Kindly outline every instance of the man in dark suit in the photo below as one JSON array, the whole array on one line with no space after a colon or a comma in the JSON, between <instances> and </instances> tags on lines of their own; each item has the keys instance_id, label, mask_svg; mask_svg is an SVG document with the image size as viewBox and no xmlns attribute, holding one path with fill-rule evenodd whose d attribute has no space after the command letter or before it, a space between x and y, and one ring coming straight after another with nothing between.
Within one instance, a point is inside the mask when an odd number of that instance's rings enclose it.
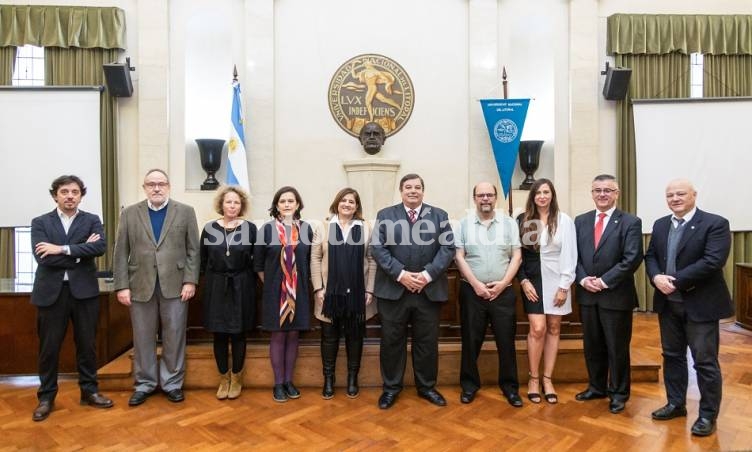
<instances>
[{"instance_id":1,"label":"man in dark suit","mask_svg":"<svg viewBox=\"0 0 752 452\"><path fill-rule=\"evenodd\" d=\"M441 303L448 299L448 284L446 271L454 255L454 240L446 211L423 203L424 183L418 174L407 174L399 181L402 203L382 209L377 216L377 231L372 242L372 253L378 265L375 288L382 328L380 359L383 382L383 392L379 400L379 407L386 410L392 406L402 388L407 355L407 324L412 325L412 358L415 381L419 396L438 406L446 405L445 399L435 388L438 371L438 338Z\"/></svg>"},{"instance_id":2,"label":"man in dark suit","mask_svg":"<svg viewBox=\"0 0 752 452\"><path fill-rule=\"evenodd\" d=\"M130 406L140 405L153 393L158 384L171 402L181 402L185 399L182 389L185 373L185 355L188 302L194 295L199 273L199 241L197 221L193 208L169 198L170 184L166 171L154 169L147 172L143 183L146 199L123 210L120 218L114 255L114 278L118 302L130 308L134 345L134 392L128 401ZM161 322L162 358L157 360L156 337Z\"/></svg>"},{"instance_id":3,"label":"man in dark suit","mask_svg":"<svg viewBox=\"0 0 752 452\"><path fill-rule=\"evenodd\" d=\"M96 350L96 331L99 309L99 289L96 273L95 257L104 255L106 247L102 223L96 215L79 210L78 206L86 192L86 187L81 179L73 175L63 175L52 181L50 192L58 207L51 212L34 218L31 225L31 238L35 258L38 264L30 301L38 308L37 323L38 335L40 343L39 358L40 387L37 393L39 403L32 416L33 421L41 421L47 418L52 410L58 389L57 383L59 356L69 320L73 323L81 404L102 408L113 407L113 401L98 392Z\"/></svg>"},{"instance_id":4,"label":"man in dark suit","mask_svg":"<svg viewBox=\"0 0 752 452\"><path fill-rule=\"evenodd\" d=\"M686 351L689 346L694 362L700 396L699 416L690 430L694 436L707 436L715 432L722 394L722 377L718 360L719 346L719 320L733 315L734 310L729 292L723 276L723 268L730 252L731 237L728 219L696 209L696 192L690 181L679 179L669 183L666 189L666 201L673 214L659 219L654 224L645 260L648 277L656 289L654 296L654 310L658 312L664 364L664 382L669 403L652 413L652 419L665 420L687 415L686 398L688 379Z\"/></svg>"},{"instance_id":5,"label":"man in dark suit","mask_svg":"<svg viewBox=\"0 0 752 452\"><path fill-rule=\"evenodd\" d=\"M589 378L588 388L575 396L576 400L583 401L610 397L609 411L615 414L623 411L630 394L630 345L632 333L632 313L638 303L634 280L634 274L643 259L642 228L641 219L615 208L620 189L616 180L612 175L599 175L592 181L591 192L596 209L578 216L575 220L577 234L578 260L576 271L576 299L580 306L583 329L584 354Z\"/></svg>"}]
</instances>

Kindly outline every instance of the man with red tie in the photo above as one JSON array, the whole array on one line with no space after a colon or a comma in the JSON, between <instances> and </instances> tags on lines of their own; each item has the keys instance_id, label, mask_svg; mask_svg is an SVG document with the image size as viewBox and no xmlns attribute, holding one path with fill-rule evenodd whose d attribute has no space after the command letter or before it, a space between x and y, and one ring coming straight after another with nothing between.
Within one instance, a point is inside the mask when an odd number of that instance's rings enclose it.
<instances>
[{"instance_id":1,"label":"man with red tie","mask_svg":"<svg viewBox=\"0 0 752 452\"><path fill-rule=\"evenodd\" d=\"M609 397L609 411L615 414L623 411L630 394L630 346L632 331L632 311L638 304L633 275L643 259L642 230L641 219L615 208L619 192L617 180L611 175L599 175L593 179L591 193L597 209L578 216L575 220L578 249L578 262L576 270L576 301L580 304L585 358L589 379L588 388L576 395L576 400L583 401Z\"/></svg>"}]
</instances>

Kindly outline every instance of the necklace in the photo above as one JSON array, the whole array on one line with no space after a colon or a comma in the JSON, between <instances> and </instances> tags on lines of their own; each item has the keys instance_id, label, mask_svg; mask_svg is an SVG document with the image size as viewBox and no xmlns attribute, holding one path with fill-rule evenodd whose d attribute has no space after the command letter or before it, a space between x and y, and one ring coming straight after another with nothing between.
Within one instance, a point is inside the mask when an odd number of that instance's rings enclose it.
<instances>
[{"instance_id":1,"label":"necklace","mask_svg":"<svg viewBox=\"0 0 752 452\"><path fill-rule=\"evenodd\" d=\"M223 227L223 230L225 238L226 252L226 256L230 256L230 242L233 240L238 228L237 227L233 229L231 233L228 238L227 229L229 227L230 227L232 222L226 222L225 227Z\"/></svg>"}]
</instances>

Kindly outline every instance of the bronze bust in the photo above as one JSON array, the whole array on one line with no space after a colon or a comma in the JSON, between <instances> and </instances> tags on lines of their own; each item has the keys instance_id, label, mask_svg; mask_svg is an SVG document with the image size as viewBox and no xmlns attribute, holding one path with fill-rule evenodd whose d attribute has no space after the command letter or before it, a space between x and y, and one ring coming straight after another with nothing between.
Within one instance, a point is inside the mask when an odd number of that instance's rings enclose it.
<instances>
[{"instance_id":1,"label":"bronze bust","mask_svg":"<svg viewBox=\"0 0 752 452\"><path fill-rule=\"evenodd\" d=\"M361 130L359 136L360 141L366 152L370 155L374 155L379 152L386 139L386 135L384 130L378 123L370 122L364 125Z\"/></svg>"}]
</instances>

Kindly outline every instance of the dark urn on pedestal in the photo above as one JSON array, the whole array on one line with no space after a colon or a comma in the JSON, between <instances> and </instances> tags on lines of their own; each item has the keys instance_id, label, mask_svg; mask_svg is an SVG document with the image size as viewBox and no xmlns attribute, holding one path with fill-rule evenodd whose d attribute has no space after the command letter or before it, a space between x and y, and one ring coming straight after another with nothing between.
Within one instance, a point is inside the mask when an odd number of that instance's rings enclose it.
<instances>
[{"instance_id":1,"label":"dark urn on pedestal","mask_svg":"<svg viewBox=\"0 0 752 452\"><path fill-rule=\"evenodd\" d=\"M519 149L519 160L521 169L525 174L525 179L518 188L522 190L529 190L535 181L534 172L538 169L540 158L540 154L544 141L540 140L526 140L520 142Z\"/></svg>"},{"instance_id":2,"label":"dark urn on pedestal","mask_svg":"<svg viewBox=\"0 0 752 452\"><path fill-rule=\"evenodd\" d=\"M215 177L215 173L219 170L221 163L222 151L225 141L221 139L196 139L200 155L201 165L204 170L207 174L207 179L201 184L201 190L215 190L220 186L219 182Z\"/></svg>"}]
</instances>

